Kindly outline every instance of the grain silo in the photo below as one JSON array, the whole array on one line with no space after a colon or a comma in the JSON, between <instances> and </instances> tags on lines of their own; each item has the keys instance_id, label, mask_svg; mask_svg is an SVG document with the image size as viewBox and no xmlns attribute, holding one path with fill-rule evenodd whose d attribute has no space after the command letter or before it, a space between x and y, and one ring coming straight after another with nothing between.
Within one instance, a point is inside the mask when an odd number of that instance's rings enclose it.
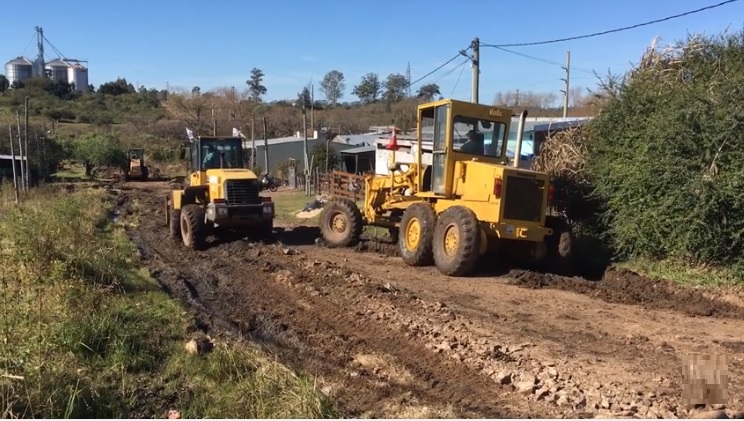
<instances>
[{"instance_id":1,"label":"grain silo","mask_svg":"<svg viewBox=\"0 0 744 421\"><path fill-rule=\"evenodd\" d=\"M57 81L64 82L68 82L68 69L71 65L59 58L47 63L46 63L45 67L49 74L51 79Z\"/></svg>"},{"instance_id":2,"label":"grain silo","mask_svg":"<svg viewBox=\"0 0 744 421\"><path fill-rule=\"evenodd\" d=\"M68 83L74 84L76 90L83 92L89 92L88 71L87 67L79 63L71 63L67 69L67 79Z\"/></svg>"},{"instance_id":3,"label":"grain silo","mask_svg":"<svg viewBox=\"0 0 744 421\"><path fill-rule=\"evenodd\" d=\"M25 57L20 56L6 63L5 68L6 77L9 81L11 85L15 82L23 82L32 77L33 67L32 61Z\"/></svg>"}]
</instances>

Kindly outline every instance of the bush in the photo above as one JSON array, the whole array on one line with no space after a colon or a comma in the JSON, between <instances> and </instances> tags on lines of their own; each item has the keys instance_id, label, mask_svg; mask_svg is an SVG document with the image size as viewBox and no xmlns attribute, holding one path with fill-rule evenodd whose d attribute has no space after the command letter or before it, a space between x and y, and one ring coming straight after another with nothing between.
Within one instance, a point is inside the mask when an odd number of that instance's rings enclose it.
<instances>
[{"instance_id":1,"label":"bush","mask_svg":"<svg viewBox=\"0 0 744 421\"><path fill-rule=\"evenodd\" d=\"M607 98L600 114L589 126L588 170L597 193L606 203L605 224L620 256L658 259L683 259L694 263L731 264L740 263L744 252L744 171L744 133L741 129L744 117L744 35L740 32L716 37L692 37L665 50L649 49L638 68L627 75L613 95Z\"/></svg>"}]
</instances>

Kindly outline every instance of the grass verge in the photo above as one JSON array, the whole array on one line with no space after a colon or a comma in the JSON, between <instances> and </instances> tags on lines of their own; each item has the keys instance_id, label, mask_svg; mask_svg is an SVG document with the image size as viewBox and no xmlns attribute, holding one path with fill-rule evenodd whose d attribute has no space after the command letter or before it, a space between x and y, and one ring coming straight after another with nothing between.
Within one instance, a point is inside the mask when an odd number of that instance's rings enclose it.
<instances>
[{"instance_id":1,"label":"grass verge","mask_svg":"<svg viewBox=\"0 0 744 421\"><path fill-rule=\"evenodd\" d=\"M331 401L318 391L312 379L295 374L262 352L243 343L217 343L212 352L198 356L188 354L183 345L193 321L180 303L167 296L140 266L135 249L120 226L112 222L112 202L108 193L101 189L69 193L39 190L27 197L22 205L11 205L5 196L0 207L0 256L4 270L0 274L2 285L0 328L0 413L3 418L125 418L162 417L172 408L185 418L309 418L336 417Z\"/></svg>"}]
</instances>

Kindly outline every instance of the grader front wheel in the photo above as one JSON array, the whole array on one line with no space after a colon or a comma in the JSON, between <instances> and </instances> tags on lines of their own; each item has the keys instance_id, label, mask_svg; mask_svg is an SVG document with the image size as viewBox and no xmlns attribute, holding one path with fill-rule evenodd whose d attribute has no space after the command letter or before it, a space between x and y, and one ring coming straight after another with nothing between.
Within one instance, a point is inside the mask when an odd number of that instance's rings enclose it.
<instances>
[{"instance_id":1,"label":"grader front wheel","mask_svg":"<svg viewBox=\"0 0 744 421\"><path fill-rule=\"evenodd\" d=\"M321 234L326 243L332 246L339 247L347 247L355 245L359 242L364 224L361 212L356 204L349 199L343 198L336 198L327 203L323 208L320 215L320 226Z\"/></svg>"},{"instance_id":2,"label":"grader front wheel","mask_svg":"<svg viewBox=\"0 0 744 421\"><path fill-rule=\"evenodd\" d=\"M441 213L437 221L433 241L433 255L435 264L441 273L450 276L464 276L470 273L480 257L481 233L476 215L470 210L462 206L454 206Z\"/></svg>"},{"instance_id":3,"label":"grader front wheel","mask_svg":"<svg viewBox=\"0 0 744 421\"><path fill-rule=\"evenodd\" d=\"M436 216L434 211L430 205L425 203L416 203L409 206L404 213L400 223L400 229L398 241L399 252L404 262L411 266L425 266L433 264L433 238L436 221Z\"/></svg>"}]
</instances>

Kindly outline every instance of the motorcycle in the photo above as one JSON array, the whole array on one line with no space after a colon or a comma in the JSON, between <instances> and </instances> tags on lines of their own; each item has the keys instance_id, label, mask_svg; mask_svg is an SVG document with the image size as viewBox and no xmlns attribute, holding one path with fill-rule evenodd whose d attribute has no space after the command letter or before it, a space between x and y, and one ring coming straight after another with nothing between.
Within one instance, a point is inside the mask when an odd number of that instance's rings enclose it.
<instances>
[{"instance_id":1,"label":"motorcycle","mask_svg":"<svg viewBox=\"0 0 744 421\"><path fill-rule=\"evenodd\" d=\"M272 192L276 192L279 186L279 184L275 179L270 173L265 173L262 178L259 185L261 190L269 190Z\"/></svg>"}]
</instances>

